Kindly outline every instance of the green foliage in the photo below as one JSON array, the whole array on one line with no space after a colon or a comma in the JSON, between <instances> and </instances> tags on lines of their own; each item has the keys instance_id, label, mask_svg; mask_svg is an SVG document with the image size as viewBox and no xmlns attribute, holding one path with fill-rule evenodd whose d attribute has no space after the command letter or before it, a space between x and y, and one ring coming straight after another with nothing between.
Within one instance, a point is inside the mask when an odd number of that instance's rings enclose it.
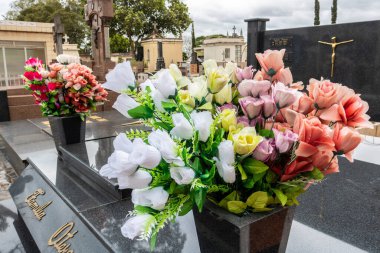
<instances>
[{"instance_id":1,"label":"green foliage","mask_svg":"<svg viewBox=\"0 0 380 253\"><path fill-rule=\"evenodd\" d=\"M227 210L231 212L231 213L240 214L241 214L246 211L244 210L247 208L247 204L241 201L231 201L227 202Z\"/></svg>"},{"instance_id":2,"label":"green foliage","mask_svg":"<svg viewBox=\"0 0 380 253\"><path fill-rule=\"evenodd\" d=\"M54 23L54 15L59 14L64 25L65 31L68 34L70 43L75 43L81 46L84 42L84 39L89 36L90 32L89 27L85 24L84 15L84 8L85 0L17 0L11 4L11 9L7 13L5 18L11 20Z\"/></svg>"},{"instance_id":3,"label":"green foliage","mask_svg":"<svg viewBox=\"0 0 380 253\"><path fill-rule=\"evenodd\" d=\"M333 0L332 6L331 9L331 24L336 24L337 18L337 0Z\"/></svg>"},{"instance_id":4,"label":"green foliage","mask_svg":"<svg viewBox=\"0 0 380 253\"><path fill-rule=\"evenodd\" d=\"M180 35L183 31L187 29L191 22L187 5L179 0L114 0L115 15L111 27L111 34L119 33L127 36L131 43L131 51L134 52L136 47L142 39L152 34L154 29L154 23L156 23L158 31L163 34L170 33L176 36Z\"/></svg>"},{"instance_id":5,"label":"green foliage","mask_svg":"<svg viewBox=\"0 0 380 253\"><path fill-rule=\"evenodd\" d=\"M112 53L124 53L129 52L130 48L130 44L129 39L119 34L113 34L110 38L110 48Z\"/></svg>"},{"instance_id":6,"label":"green foliage","mask_svg":"<svg viewBox=\"0 0 380 253\"><path fill-rule=\"evenodd\" d=\"M317 26L315 25L320 25L320 5L319 0L315 0L314 13L315 14L314 21L314 25Z\"/></svg>"},{"instance_id":7,"label":"green foliage","mask_svg":"<svg viewBox=\"0 0 380 253\"><path fill-rule=\"evenodd\" d=\"M138 106L138 107L128 110L128 114L133 118L138 119L148 119L152 117L153 115L153 110L146 106L142 105Z\"/></svg>"},{"instance_id":8,"label":"green foliage","mask_svg":"<svg viewBox=\"0 0 380 253\"><path fill-rule=\"evenodd\" d=\"M215 34L213 35L203 36L199 36L195 38L195 47L198 47L202 45L204 40L206 39L219 38L225 38L226 36L222 34Z\"/></svg>"},{"instance_id":9,"label":"green foliage","mask_svg":"<svg viewBox=\"0 0 380 253\"><path fill-rule=\"evenodd\" d=\"M252 158L247 158L243 160L242 165L242 166L246 172L253 175L262 173L268 170L269 168L267 165L262 162Z\"/></svg>"},{"instance_id":10,"label":"green foliage","mask_svg":"<svg viewBox=\"0 0 380 253\"><path fill-rule=\"evenodd\" d=\"M194 29L194 22L192 22L192 29L191 33L192 39L192 51L194 51L194 48L196 44L195 32Z\"/></svg>"},{"instance_id":11,"label":"green foliage","mask_svg":"<svg viewBox=\"0 0 380 253\"><path fill-rule=\"evenodd\" d=\"M150 132L137 129L132 129L128 131L127 130L126 134L129 139L141 138L142 140L146 141L150 133Z\"/></svg>"}]
</instances>

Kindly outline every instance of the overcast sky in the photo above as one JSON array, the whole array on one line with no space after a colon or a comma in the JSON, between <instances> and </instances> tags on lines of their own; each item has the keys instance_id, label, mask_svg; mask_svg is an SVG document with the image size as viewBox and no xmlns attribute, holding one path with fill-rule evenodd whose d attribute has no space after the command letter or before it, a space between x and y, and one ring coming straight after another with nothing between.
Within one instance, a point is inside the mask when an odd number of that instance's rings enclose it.
<instances>
[{"instance_id":1,"label":"overcast sky","mask_svg":"<svg viewBox=\"0 0 380 253\"><path fill-rule=\"evenodd\" d=\"M268 29L286 28L308 26L313 25L314 15L314 0L183 0L189 7L191 17L195 23L195 28L196 36L219 33L226 34L227 29L231 35L233 25L236 25L238 32L242 28L245 35L246 25L243 19L263 17L270 18L270 22L266 25ZM344 23L380 19L380 0L338 0L338 23ZM331 20L330 11L332 0L320 0L321 9L320 14L321 24L330 24ZM0 0L1 4L0 15L0 19L6 13L12 0Z\"/></svg>"}]
</instances>

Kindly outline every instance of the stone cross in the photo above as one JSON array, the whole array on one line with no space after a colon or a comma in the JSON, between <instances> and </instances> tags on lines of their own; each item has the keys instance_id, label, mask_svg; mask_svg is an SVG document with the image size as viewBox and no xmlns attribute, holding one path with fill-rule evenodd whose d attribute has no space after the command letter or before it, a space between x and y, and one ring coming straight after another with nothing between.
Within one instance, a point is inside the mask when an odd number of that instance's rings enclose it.
<instances>
[{"instance_id":1,"label":"stone cross","mask_svg":"<svg viewBox=\"0 0 380 253\"><path fill-rule=\"evenodd\" d=\"M53 30L54 34L55 50L57 54L58 55L63 54L62 41L63 36L64 32L64 26L61 22L60 16L59 15L55 15L54 18L54 23Z\"/></svg>"},{"instance_id":2,"label":"stone cross","mask_svg":"<svg viewBox=\"0 0 380 253\"><path fill-rule=\"evenodd\" d=\"M70 38L66 33L63 37L64 41L64 44L69 44L68 38L69 39Z\"/></svg>"}]
</instances>

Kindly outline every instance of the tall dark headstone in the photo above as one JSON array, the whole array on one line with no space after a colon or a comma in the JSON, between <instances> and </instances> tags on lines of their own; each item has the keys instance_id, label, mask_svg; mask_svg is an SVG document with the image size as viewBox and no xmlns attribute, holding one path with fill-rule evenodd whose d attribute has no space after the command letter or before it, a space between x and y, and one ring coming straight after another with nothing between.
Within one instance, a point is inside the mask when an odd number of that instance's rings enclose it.
<instances>
[{"instance_id":1,"label":"tall dark headstone","mask_svg":"<svg viewBox=\"0 0 380 253\"><path fill-rule=\"evenodd\" d=\"M8 103L7 92L6 88L5 90L1 90L0 88L0 122L7 121L11 120L10 119L9 108Z\"/></svg>"},{"instance_id":2,"label":"tall dark headstone","mask_svg":"<svg viewBox=\"0 0 380 253\"><path fill-rule=\"evenodd\" d=\"M158 55L156 63L156 70L158 71L163 68L165 68L165 62L163 56L163 54L162 41L158 41L157 43Z\"/></svg>"},{"instance_id":3,"label":"tall dark headstone","mask_svg":"<svg viewBox=\"0 0 380 253\"><path fill-rule=\"evenodd\" d=\"M87 3L85 7L85 19L91 30L92 61L92 68L99 81L105 81L105 76L109 69L111 69L116 65L111 60L111 54L109 40L109 30L111 21L114 15L113 8L113 0L87 0Z\"/></svg>"},{"instance_id":4,"label":"tall dark headstone","mask_svg":"<svg viewBox=\"0 0 380 253\"><path fill-rule=\"evenodd\" d=\"M59 15L55 15L54 18L54 23L53 30L54 36L55 50L57 55L63 54L63 50L62 43L64 32L64 26L61 21L61 19Z\"/></svg>"},{"instance_id":5,"label":"tall dark headstone","mask_svg":"<svg viewBox=\"0 0 380 253\"><path fill-rule=\"evenodd\" d=\"M247 19L244 21L248 23L247 36L247 53L248 51L247 58L247 66L251 65L255 68L257 69L258 67L258 63L255 56L253 52L261 52L265 49L263 48L264 42L264 38L263 34L266 29L266 22L270 20L269 19L263 18L257 18L253 19Z\"/></svg>"}]
</instances>

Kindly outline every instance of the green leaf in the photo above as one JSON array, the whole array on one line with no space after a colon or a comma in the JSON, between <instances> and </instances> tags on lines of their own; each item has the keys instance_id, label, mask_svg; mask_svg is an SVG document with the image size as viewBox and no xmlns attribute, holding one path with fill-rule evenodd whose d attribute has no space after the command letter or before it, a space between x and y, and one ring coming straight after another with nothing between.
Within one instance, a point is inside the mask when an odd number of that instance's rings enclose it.
<instances>
[{"instance_id":1,"label":"green leaf","mask_svg":"<svg viewBox=\"0 0 380 253\"><path fill-rule=\"evenodd\" d=\"M177 184L176 183L175 181L172 181L170 184L168 191L169 194L173 194Z\"/></svg>"},{"instance_id":2,"label":"green leaf","mask_svg":"<svg viewBox=\"0 0 380 253\"><path fill-rule=\"evenodd\" d=\"M244 187L248 189L252 189L254 185L255 181L254 181L253 177L249 177L243 184L243 188Z\"/></svg>"},{"instance_id":3,"label":"green leaf","mask_svg":"<svg viewBox=\"0 0 380 253\"><path fill-rule=\"evenodd\" d=\"M169 102L162 101L161 104L162 102L162 106L166 111L171 112L176 110L177 108L177 104L173 103L175 102L167 101Z\"/></svg>"},{"instance_id":4,"label":"green leaf","mask_svg":"<svg viewBox=\"0 0 380 253\"><path fill-rule=\"evenodd\" d=\"M157 233L153 233L150 238L150 247L151 253L155 248L157 240Z\"/></svg>"},{"instance_id":5,"label":"green leaf","mask_svg":"<svg viewBox=\"0 0 380 253\"><path fill-rule=\"evenodd\" d=\"M152 118L153 114L153 110L146 106L142 105L138 106L138 107L128 110L128 114L133 118L140 118L145 119Z\"/></svg>"},{"instance_id":6,"label":"green leaf","mask_svg":"<svg viewBox=\"0 0 380 253\"><path fill-rule=\"evenodd\" d=\"M285 205L287 202L287 196L280 190L276 189L272 189L272 190L276 195L277 199L281 202L282 206L286 206Z\"/></svg>"},{"instance_id":7,"label":"green leaf","mask_svg":"<svg viewBox=\"0 0 380 253\"><path fill-rule=\"evenodd\" d=\"M192 167L198 174L202 174L202 166L200 160L200 158L199 157L195 157L194 160L193 165L192 163Z\"/></svg>"},{"instance_id":8,"label":"green leaf","mask_svg":"<svg viewBox=\"0 0 380 253\"><path fill-rule=\"evenodd\" d=\"M239 162L237 165L239 171L241 175L241 180L243 181L247 180L247 176L241 164Z\"/></svg>"},{"instance_id":9,"label":"green leaf","mask_svg":"<svg viewBox=\"0 0 380 253\"><path fill-rule=\"evenodd\" d=\"M254 174L262 173L263 172L267 171L269 167L267 165L260 161L256 160L252 158L246 158L242 163L242 165L244 169L247 173Z\"/></svg>"},{"instance_id":10,"label":"green leaf","mask_svg":"<svg viewBox=\"0 0 380 253\"><path fill-rule=\"evenodd\" d=\"M274 132L272 130L266 129L260 129L259 131L259 135L263 136L264 137L270 138L274 138Z\"/></svg>"},{"instance_id":11,"label":"green leaf","mask_svg":"<svg viewBox=\"0 0 380 253\"><path fill-rule=\"evenodd\" d=\"M199 211L202 212L204 203L206 198L207 188L198 188L198 189L194 191L194 200L197 206Z\"/></svg>"},{"instance_id":12,"label":"green leaf","mask_svg":"<svg viewBox=\"0 0 380 253\"><path fill-rule=\"evenodd\" d=\"M163 122L155 122L154 125L155 126L159 128L163 129L169 132L172 128L172 127L167 124Z\"/></svg>"},{"instance_id":13,"label":"green leaf","mask_svg":"<svg viewBox=\"0 0 380 253\"><path fill-rule=\"evenodd\" d=\"M179 106L180 111L183 113L183 114L186 119L192 124L192 121L189 113L186 109L181 103Z\"/></svg>"},{"instance_id":14,"label":"green leaf","mask_svg":"<svg viewBox=\"0 0 380 253\"><path fill-rule=\"evenodd\" d=\"M227 204L227 210L232 213L239 214L243 213L247 207L247 204L241 201L228 201Z\"/></svg>"},{"instance_id":15,"label":"green leaf","mask_svg":"<svg viewBox=\"0 0 380 253\"><path fill-rule=\"evenodd\" d=\"M232 192L220 201L218 205L226 209L227 209L227 203L230 201L239 201L240 199L239 195L238 195L237 191L234 191Z\"/></svg>"},{"instance_id":16,"label":"green leaf","mask_svg":"<svg viewBox=\"0 0 380 253\"><path fill-rule=\"evenodd\" d=\"M213 109L212 103L210 102L207 103L197 108L199 110L209 110L209 111Z\"/></svg>"},{"instance_id":17,"label":"green leaf","mask_svg":"<svg viewBox=\"0 0 380 253\"><path fill-rule=\"evenodd\" d=\"M134 210L136 211L140 214L154 214L158 212L157 210L151 208L146 206L136 205L135 207L134 205Z\"/></svg>"},{"instance_id":18,"label":"green leaf","mask_svg":"<svg viewBox=\"0 0 380 253\"><path fill-rule=\"evenodd\" d=\"M324 174L317 168L316 167L311 171L304 174L306 174L313 179L318 180L322 180L324 178Z\"/></svg>"},{"instance_id":19,"label":"green leaf","mask_svg":"<svg viewBox=\"0 0 380 253\"><path fill-rule=\"evenodd\" d=\"M215 163L208 172L207 170L207 173L206 173L202 175L201 176L202 182L206 184L210 184L215 175L215 170L216 172L215 166L216 168Z\"/></svg>"},{"instance_id":20,"label":"green leaf","mask_svg":"<svg viewBox=\"0 0 380 253\"><path fill-rule=\"evenodd\" d=\"M276 173L275 174L272 170L268 170L268 173L266 175L266 181L269 183L275 183L277 181L277 177L278 177Z\"/></svg>"},{"instance_id":21,"label":"green leaf","mask_svg":"<svg viewBox=\"0 0 380 253\"><path fill-rule=\"evenodd\" d=\"M255 209L265 208L267 204L269 198L267 192L259 191L257 191L249 196L246 202L248 206L249 206Z\"/></svg>"},{"instance_id":22,"label":"green leaf","mask_svg":"<svg viewBox=\"0 0 380 253\"><path fill-rule=\"evenodd\" d=\"M191 209L192 211L193 206L193 202L191 198L189 198L182 206L182 207L179 213L179 216L183 216L187 214Z\"/></svg>"}]
</instances>

